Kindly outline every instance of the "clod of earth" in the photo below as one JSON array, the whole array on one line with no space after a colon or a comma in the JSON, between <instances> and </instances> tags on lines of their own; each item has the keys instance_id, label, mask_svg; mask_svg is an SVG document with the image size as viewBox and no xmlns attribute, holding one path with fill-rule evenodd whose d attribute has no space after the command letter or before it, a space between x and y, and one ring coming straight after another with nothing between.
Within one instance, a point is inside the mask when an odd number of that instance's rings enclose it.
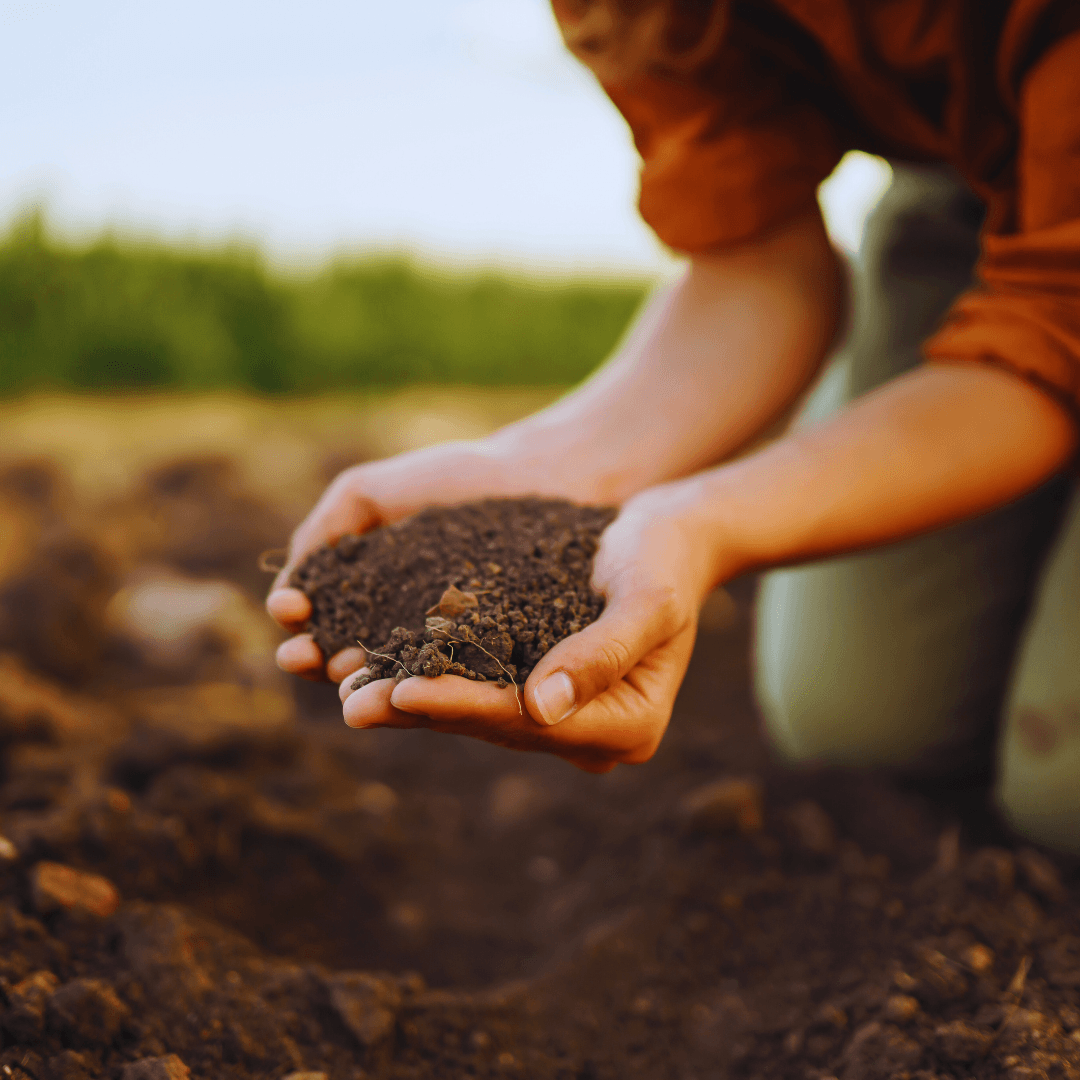
<instances>
[{"instance_id":1,"label":"clod of earth","mask_svg":"<svg viewBox=\"0 0 1080 1080\"><path fill-rule=\"evenodd\" d=\"M326 656L359 642L369 653L368 671L353 682L354 689L376 679L453 674L480 681L522 684L542 656L560 641L596 620L603 608L603 598L591 589L592 564L601 532L615 516L614 509L579 506L564 501L529 498L492 500L426 510L406 520L359 536L349 536L310 555L294 572L290 583L308 594L313 609L308 629Z\"/></svg>"},{"instance_id":2,"label":"clod of earth","mask_svg":"<svg viewBox=\"0 0 1080 1080\"><path fill-rule=\"evenodd\" d=\"M326 980L330 994L331 1005L345 1026L363 1047L370 1047L387 1039L394 1030L397 1010L401 1003L401 992L388 980L361 971L336 974Z\"/></svg>"},{"instance_id":3,"label":"clod of earth","mask_svg":"<svg viewBox=\"0 0 1080 1080\"><path fill-rule=\"evenodd\" d=\"M130 1015L130 1009L117 995L111 985L103 980L87 978L76 978L57 989L50 998L46 1010L47 1025L58 1034L65 1043L80 1047L104 1046L110 1044L119 1033L124 1022Z\"/></svg>"},{"instance_id":4,"label":"clod of earth","mask_svg":"<svg viewBox=\"0 0 1080 1080\"><path fill-rule=\"evenodd\" d=\"M171 1054L160 1057L146 1058L125 1065L122 1071L121 1080L188 1080L191 1071L178 1055Z\"/></svg>"},{"instance_id":5,"label":"clod of earth","mask_svg":"<svg viewBox=\"0 0 1080 1080\"><path fill-rule=\"evenodd\" d=\"M31 874L32 897L36 909L42 913L63 909L80 910L103 918L112 914L119 905L120 897L114 885L107 879L99 875L79 871L63 864L43 860L35 866Z\"/></svg>"},{"instance_id":6,"label":"clod of earth","mask_svg":"<svg viewBox=\"0 0 1080 1080\"><path fill-rule=\"evenodd\" d=\"M692 830L721 832L736 831L747 834L760 831L763 823L763 794L760 782L751 778L724 778L706 784L687 793L680 801L678 811L685 824Z\"/></svg>"}]
</instances>

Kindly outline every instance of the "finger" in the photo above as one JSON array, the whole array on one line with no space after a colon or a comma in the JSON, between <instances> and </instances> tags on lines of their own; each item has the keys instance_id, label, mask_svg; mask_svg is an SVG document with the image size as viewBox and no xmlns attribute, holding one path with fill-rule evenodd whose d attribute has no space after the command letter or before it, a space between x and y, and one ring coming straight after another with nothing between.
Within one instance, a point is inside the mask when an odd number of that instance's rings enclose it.
<instances>
[{"instance_id":1,"label":"finger","mask_svg":"<svg viewBox=\"0 0 1080 1080\"><path fill-rule=\"evenodd\" d=\"M638 588L610 600L599 620L561 642L541 659L526 683L525 698L529 712L542 723L549 726L563 722L601 694L613 687L645 656L675 636L689 621L680 610L671 591L663 588Z\"/></svg>"},{"instance_id":2,"label":"finger","mask_svg":"<svg viewBox=\"0 0 1080 1080\"><path fill-rule=\"evenodd\" d=\"M339 698L343 705L346 700L354 691L353 685L359 677L365 674L370 674L369 669L365 666L350 674L344 676L339 685Z\"/></svg>"},{"instance_id":3,"label":"finger","mask_svg":"<svg viewBox=\"0 0 1080 1080\"><path fill-rule=\"evenodd\" d=\"M307 517L297 528L291 537L286 563L275 579L272 589L286 587L295 566L310 552L327 543L333 543L348 533L361 533L375 525L379 519L378 509L371 500L359 494L355 487L357 481L350 470L343 473L331 483Z\"/></svg>"},{"instance_id":4,"label":"finger","mask_svg":"<svg viewBox=\"0 0 1080 1080\"><path fill-rule=\"evenodd\" d=\"M391 696L396 684L393 679L381 679L370 683L350 694L343 703L343 714L346 725L355 728L386 727L412 728L422 725L416 717L395 708L391 703Z\"/></svg>"},{"instance_id":5,"label":"finger","mask_svg":"<svg viewBox=\"0 0 1080 1080\"><path fill-rule=\"evenodd\" d=\"M629 754L644 759L647 755L639 752L650 737L638 729L649 726L638 690L626 686L620 687L627 701L609 706L596 716L586 709L555 729L538 723L521 708L521 701L511 688L501 689L491 683L480 683L447 674L436 678L410 678L397 683L391 694L391 704L401 711L416 715L421 726L448 733L465 735L518 750L548 751L589 772L606 772Z\"/></svg>"},{"instance_id":6,"label":"finger","mask_svg":"<svg viewBox=\"0 0 1080 1080\"><path fill-rule=\"evenodd\" d=\"M277 665L286 671L307 679L318 680L323 677L323 655L310 634L301 634L288 639L279 646L276 655Z\"/></svg>"},{"instance_id":7,"label":"finger","mask_svg":"<svg viewBox=\"0 0 1080 1080\"><path fill-rule=\"evenodd\" d=\"M276 588L267 596L266 605L267 611L285 630L299 631L311 616L312 609L310 601L304 593L295 588Z\"/></svg>"},{"instance_id":8,"label":"finger","mask_svg":"<svg viewBox=\"0 0 1080 1080\"><path fill-rule=\"evenodd\" d=\"M349 647L338 652L326 662L326 676L333 681L340 682L350 675L358 671L366 662L366 654L362 648L356 647Z\"/></svg>"},{"instance_id":9,"label":"finger","mask_svg":"<svg viewBox=\"0 0 1080 1080\"><path fill-rule=\"evenodd\" d=\"M512 688L501 689L495 683L481 683L448 674L434 678L416 677L397 682L390 701L397 710L415 717L415 725L444 733L470 736L497 745L523 750L562 752L562 748L553 743L549 729L537 724L525 711L520 698Z\"/></svg>"},{"instance_id":10,"label":"finger","mask_svg":"<svg viewBox=\"0 0 1080 1080\"><path fill-rule=\"evenodd\" d=\"M483 683L451 675L405 679L395 685L392 696L392 704L401 711L427 717L437 722L456 724L467 721L480 723L495 727L505 724L513 724L524 716L520 696L511 688L503 689L490 682Z\"/></svg>"}]
</instances>

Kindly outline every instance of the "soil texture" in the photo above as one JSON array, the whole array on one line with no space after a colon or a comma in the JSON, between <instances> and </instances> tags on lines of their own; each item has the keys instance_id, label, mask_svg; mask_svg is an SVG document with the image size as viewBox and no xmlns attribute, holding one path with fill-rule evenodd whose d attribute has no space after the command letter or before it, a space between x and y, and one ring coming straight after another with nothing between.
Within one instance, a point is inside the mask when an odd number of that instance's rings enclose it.
<instances>
[{"instance_id":1,"label":"soil texture","mask_svg":"<svg viewBox=\"0 0 1080 1080\"><path fill-rule=\"evenodd\" d=\"M476 680L523 683L541 657L557 643L597 619L604 601L589 585L599 535L615 516L614 509L580 506L559 500L501 499L427 509L401 522L360 535L351 535L310 555L295 571L290 582L309 596L314 610L308 628L326 656L360 642L369 652L369 671L354 683L354 689L376 679L453 674Z\"/></svg>"},{"instance_id":2,"label":"soil texture","mask_svg":"<svg viewBox=\"0 0 1080 1080\"><path fill-rule=\"evenodd\" d=\"M27 635L19 635L21 603L7 599L0 667L0 1076L17 1080L253 1080L444 1080L451 1077L551 1080L1074 1080L1080 1077L1080 877L1074 864L1015 839L992 817L985 787L918 786L885 774L784 768L763 741L749 690L748 614L754 583L736 581L703 625L667 738L652 762L593 777L556 760L423 731L352 731L342 726L335 687L288 682L261 661L273 645L238 553L266 548L265 524L237 492L235 517L214 524L229 539L228 558L178 551L162 543L153 477L120 506L85 505L48 474L0 470L0 595L43 596L58 581L65 603L26 610ZM55 639L64 658L88 651L95 663L62 675L48 646ZM431 583L432 607L447 587L504 577L475 574ZM87 552L78 574L64 570L74 547Z\"/></svg>"}]
</instances>

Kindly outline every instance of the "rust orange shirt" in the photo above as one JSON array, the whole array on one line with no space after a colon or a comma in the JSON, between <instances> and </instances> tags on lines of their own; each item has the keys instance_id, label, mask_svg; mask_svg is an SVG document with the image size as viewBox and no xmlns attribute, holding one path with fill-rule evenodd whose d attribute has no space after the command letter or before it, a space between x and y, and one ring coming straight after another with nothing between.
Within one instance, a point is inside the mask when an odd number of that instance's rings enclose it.
<instances>
[{"instance_id":1,"label":"rust orange shirt","mask_svg":"<svg viewBox=\"0 0 1080 1080\"><path fill-rule=\"evenodd\" d=\"M817 186L851 148L916 162L951 162L988 206L976 288L961 297L924 350L932 360L977 360L1006 366L1055 394L1080 417L1080 0L728 0L727 21L713 53L691 74L646 74L604 87L629 123L642 159L640 211L662 242L690 253L747 239L815 205ZM558 18L572 23L568 0L552 0ZM675 6L701 11L701 0L675 0Z\"/></svg>"}]
</instances>

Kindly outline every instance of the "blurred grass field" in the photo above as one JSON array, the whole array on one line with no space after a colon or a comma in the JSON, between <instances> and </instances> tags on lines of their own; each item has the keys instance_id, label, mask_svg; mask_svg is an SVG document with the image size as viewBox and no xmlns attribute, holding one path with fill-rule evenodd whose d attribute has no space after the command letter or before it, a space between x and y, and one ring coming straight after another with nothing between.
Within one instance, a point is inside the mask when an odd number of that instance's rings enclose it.
<instances>
[{"instance_id":1,"label":"blurred grass field","mask_svg":"<svg viewBox=\"0 0 1080 1080\"><path fill-rule=\"evenodd\" d=\"M645 294L647 281L529 276L486 270L452 271L430 267L403 256L342 257L304 274L271 269L256 247L237 244L208 251L154 241L122 241L108 235L80 243L53 237L39 212L17 218L0 240L0 395L43 390L167 389L192 391L251 390L263 393L313 394L415 385L500 386L566 386L581 380L611 351Z\"/></svg>"}]
</instances>

